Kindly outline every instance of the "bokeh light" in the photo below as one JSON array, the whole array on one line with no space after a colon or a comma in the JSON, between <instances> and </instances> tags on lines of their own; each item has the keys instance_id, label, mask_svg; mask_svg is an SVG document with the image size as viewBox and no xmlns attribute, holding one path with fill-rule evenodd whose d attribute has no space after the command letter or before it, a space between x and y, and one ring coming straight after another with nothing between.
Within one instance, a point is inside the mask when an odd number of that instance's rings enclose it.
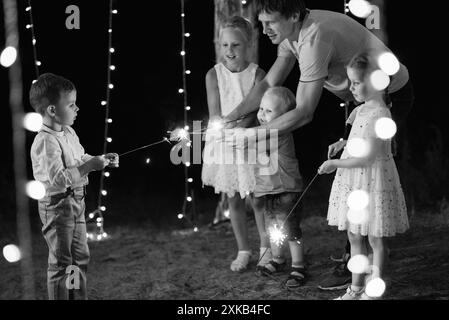
<instances>
[{"instance_id":1,"label":"bokeh light","mask_svg":"<svg viewBox=\"0 0 449 320\"><path fill-rule=\"evenodd\" d=\"M26 114L23 119L23 124L24 128L30 131L34 132L38 132L42 127L43 123L43 119L41 115L38 113L32 112Z\"/></svg>"},{"instance_id":2,"label":"bokeh light","mask_svg":"<svg viewBox=\"0 0 449 320\"><path fill-rule=\"evenodd\" d=\"M377 277L368 281L366 285L365 292L369 297L375 297L373 298L381 297L384 293L386 288L386 284L385 283L381 278Z\"/></svg>"},{"instance_id":3,"label":"bokeh light","mask_svg":"<svg viewBox=\"0 0 449 320\"><path fill-rule=\"evenodd\" d=\"M365 273L368 268L369 264L369 262L368 258L364 255L356 255L354 256L349 259L347 267L353 273L360 274Z\"/></svg>"},{"instance_id":4,"label":"bokeh light","mask_svg":"<svg viewBox=\"0 0 449 320\"><path fill-rule=\"evenodd\" d=\"M9 46L5 48L0 55L0 64L4 67L10 67L16 61L17 57L17 52L16 48L12 47L13 46Z\"/></svg>"},{"instance_id":5,"label":"bokeh light","mask_svg":"<svg viewBox=\"0 0 449 320\"><path fill-rule=\"evenodd\" d=\"M369 202L369 196L367 192L363 190L354 190L354 191L350 193L347 200L347 204L349 208L355 211L360 211L364 209L368 206Z\"/></svg>"},{"instance_id":6,"label":"bokeh light","mask_svg":"<svg viewBox=\"0 0 449 320\"><path fill-rule=\"evenodd\" d=\"M372 7L370 3L368 1L364 0L351 0L348 4L349 9L352 14L360 18L364 18L368 17L371 13L372 11Z\"/></svg>"},{"instance_id":7,"label":"bokeh light","mask_svg":"<svg viewBox=\"0 0 449 320\"><path fill-rule=\"evenodd\" d=\"M348 140L346 147L348 154L353 157L363 157L367 156L370 150L370 146L368 142L364 139L360 138L353 138Z\"/></svg>"},{"instance_id":8,"label":"bokeh light","mask_svg":"<svg viewBox=\"0 0 449 320\"><path fill-rule=\"evenodd\" d=\"M29 181L26 185L26 192L29 197L36 200L39 200L45 197L46 192L45 187L41 182L37 181L33 180L35 181Z\"/></svg>"},{"instance_id":9,"label":"bokeh light","mask_svg":"<svg viewBox=\"0 0 449 320\"><path fill-rule=\"evenodd\" d=\"M370 80L372 85L375 90L381 91L386 89L390 83L390 79L389 77L384 71L380 70L374 70L370 76Z\"/></svg>"},{"instance_id":10,"label":"bokeh light","mask_svg":"<svg viewBox=\"0 0 449 320\"><path fill-rule=\"evenodd\" d=\"M384 117L378 119L375 124L375 129L376 135L380 138L385 140L390 139L395 135L397 131L397 127L395 121L390 118Z\"/></svg>"},{"instance_id":11,"label":"bokeh light","mask_svg":"<svg viewBox=\"0 0 449 320\"><path fill-rule=\"evenodd\" d=\"M368 219L368 211L365 209L359 210L355 210L349 209L347 214L347 218L350 223L355 224L364 224Z\"/></svg>"},{"instance_id":12,"label":"bokeh light","mask_svg":"<svg viewBox=\"0 0 449 320\"><path fill-rule=\"evenodd\" d=\"M13 263L19 261L21 258L21 254L20 250L16 245L10 244L8 245L6 245L3 249L3 255L6 260L11 263Z\"/></svg>"},{"instance_id":13,"label":"bokeh light","mask_svg":"<svg viewBox=\"0 0 449 320\"><path fill-rule=\"evenodd\" d=\"M393 53L389 52L385 52L378 56L378 62L380 69L388 75L392 76L398 72L400 68L400 64L399 61Z\"/></svg>"}]
</instances>

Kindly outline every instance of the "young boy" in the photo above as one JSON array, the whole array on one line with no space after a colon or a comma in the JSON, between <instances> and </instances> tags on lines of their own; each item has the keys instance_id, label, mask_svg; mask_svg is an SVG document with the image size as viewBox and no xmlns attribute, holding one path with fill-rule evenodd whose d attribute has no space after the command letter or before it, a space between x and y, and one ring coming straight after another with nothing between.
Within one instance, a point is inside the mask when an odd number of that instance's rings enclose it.
<instances>
[{"instance_id":1,"label":"young boy","mask_svg":"<svg viewBox=\"0 0 449 320\"><path fill-rule=\"evenodd\" d=\"M43 127L36 136L31 148L31 156L34 178L43 183L46 189L46 196L38 202L39 214L43 225L42 232L49 248L48 268L47 277L48 294L50 300L69 300L69 289L74 289L81 299L87 299L86 282L86 272L90 256L87 241L84 198L89 172L104 169L111 161L118 162L118 155L113 153L102 156L91 156L85 153L74 130L70 126L74 123L79 109L76 103L76 89L72 82L62 77L49 73L40 76L30 89L30 102L32 107L43 116ZM70 274L77 278L72 281L67 281Z\"/></svg>"},{"instance_id":2,"label":"young boy","mask_svg":"<svg viewBox=\"0 0 449 320\"><path fill-rule=\"evenodd\" d=\"M256 185L254 193L254 202L258 212L265 212L266 231L273 228L275 224L279 227L283 226L283 231L287 238L292 260L291 271L286 283L286 287L293 288L302 286L306 279L306 269L303 250L302 233L300 226L300 211L297 207L289 216L303 188L302 178L299 172L298 162L296 158L293 135L289 133L278 137L278 144L273 147L271 142L266 141L271 145L266 148L269 152L269 171L262 172L262 165L256 171ZM257 117L262 126L292 109L296 106L295 97L291 91L284 87L273 87L268 89L262 98ZM263 274L271 274L283 270L286 265L286 261L282 254L282 248L271 241L271 249L273 258L263 266L259 266L258 270Z\"/></svg>"}]
</instances>

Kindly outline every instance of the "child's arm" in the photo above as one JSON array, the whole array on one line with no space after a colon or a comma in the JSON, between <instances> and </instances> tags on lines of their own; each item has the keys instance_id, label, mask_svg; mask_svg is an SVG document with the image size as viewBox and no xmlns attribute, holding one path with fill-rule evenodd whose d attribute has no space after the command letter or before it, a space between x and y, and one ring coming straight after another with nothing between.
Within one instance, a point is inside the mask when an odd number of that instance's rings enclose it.
<instances>
[{"instance_id":1,"label":"child's arm","mask_svg":"<svg viewBox=\"0 0 449 320\"><path fill-rule=\"evenodd\" d=\"M101 156L94 157L79 167L66 168L63 162L62 155L62 151L58 142L52 138L45 138L34 143L32 148L33 166L33 171L37 173L38 177L35 178L39 180L49 181L51 185L60 188L66 188L78 183L82 177L91 171L104 169L102 168L110 162L108 160Z\"/></svg>"},{"instance_id":2,"label":"child's arm","mask_svg":"<svg viewBox=\"0 0 449 320\"><path fill-rule=\"evenodd\" d=\"M381 146L382 141L377 138L366 139L370 149L367 156L363 157L352 157L345 159L334 159L328 160L323 163L318 170L319 174L331 173L338 168L353 168L370 166L374 161L378 153Z\"/></svg>"},{"instance_id":3,"label":"child's arm","mask_svg":"<svg viewBox=\"0 0 449 320\"><path fill-rule=\"evenodd\" d=\"M207 94L207 99L209 114L209 121L214 119L221 118L220 98L219 94L218 83L216 72L214 68L211 68L207 73L205 78Z\"/></svg>"}]
</instances>

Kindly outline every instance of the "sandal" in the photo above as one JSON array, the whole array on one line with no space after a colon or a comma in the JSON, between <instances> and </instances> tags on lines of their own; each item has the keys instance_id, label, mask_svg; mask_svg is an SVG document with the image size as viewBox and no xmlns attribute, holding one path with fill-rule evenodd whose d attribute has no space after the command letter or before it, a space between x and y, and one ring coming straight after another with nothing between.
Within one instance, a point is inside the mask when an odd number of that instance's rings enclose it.
<instances>
[{"instance_id":1,"label":"sandal","mask_svg":"<svg viewBox=\"0 0 449 320\"><path fill-rule=\"evenodd\" d=\"M295 288L303 286L306 281L307 277L306 267L292 267L292 270L285 284L287 288Z\"/></svg>"},{"instance_id":2,"label":"sandal","mask_svg":"<svg viewBox=\"0 0 449 320\"><path fill-rule=\"evenodd\" d=\"M282 262L284 263L279 263L273 260L270 260L268 263L263 266L257 266L257 271L263 275L272 275L276 273L280 272L284 270L286 266L286 261Z\"/></svg>"}]
</instances>

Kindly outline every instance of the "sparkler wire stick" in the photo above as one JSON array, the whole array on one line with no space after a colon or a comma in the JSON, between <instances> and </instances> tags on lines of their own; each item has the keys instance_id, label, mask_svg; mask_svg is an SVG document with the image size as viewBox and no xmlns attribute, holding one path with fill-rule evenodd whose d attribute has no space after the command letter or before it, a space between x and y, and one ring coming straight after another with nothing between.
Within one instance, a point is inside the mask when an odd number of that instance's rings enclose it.
<instances>
[{"instance_id":1,"label":"sparkler wire stick","mask_svg":"<svg viewBox=\"0 0 449 320\"><path fill-rule=\"evenodd\" d=\"M153 143L140 147L130 150L121 154L119 154L119 157L121 157L128 154L138 151L143 149L148 148L155 145L160 144L169 140L165 138L163 140Z\"/></svg>"}]
</instances>

